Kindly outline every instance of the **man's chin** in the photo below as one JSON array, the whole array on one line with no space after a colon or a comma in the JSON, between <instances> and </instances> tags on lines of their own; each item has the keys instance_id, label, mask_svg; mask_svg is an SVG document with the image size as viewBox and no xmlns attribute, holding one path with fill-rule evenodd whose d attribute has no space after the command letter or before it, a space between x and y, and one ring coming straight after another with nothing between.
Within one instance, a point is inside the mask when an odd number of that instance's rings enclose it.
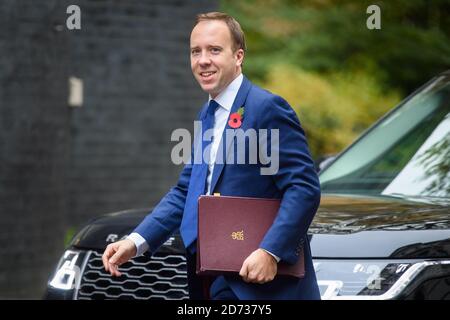
<instances>
[{"instance_id":1,"label":"man's chin","mask_svg":"<svg viewBox=\"0 0 450 320\"><path fill-rule=\"evenodd\" d=\"M203 91L204 91L213 97L218 94L217 93L216 87L215 85L207 84L201 84L201 87Z\"/></svg>"}]
</instances>

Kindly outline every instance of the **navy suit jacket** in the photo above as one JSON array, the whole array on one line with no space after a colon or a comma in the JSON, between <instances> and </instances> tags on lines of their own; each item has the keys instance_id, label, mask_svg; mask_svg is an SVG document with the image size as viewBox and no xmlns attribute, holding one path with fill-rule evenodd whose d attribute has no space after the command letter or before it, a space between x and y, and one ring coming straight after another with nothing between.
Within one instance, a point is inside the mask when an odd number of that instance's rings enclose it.
<instances>
[{"instance_id":1,"label":"navy suit jacket","mask_svg":"<svg viewBox=\"0 0 450 320\"><path fill-rule=\"evenodd\" d=\"M215 164L211 184L211 193L217 192L224 196L234 196L268 198L280 198L281 203L278 215L259 246L280 257L282 261L293 264L298 260L299 246L304 246L306 276L299 280L288 277L278 277L266 284L247 284L238 275L224 277L233 291L240 299L320 299L320 296L313 267L307 231L319 205L320 199L320 185L301 125L294 111L284 99L254 85L245 76L229 114L236 112L240 107L244 107L244 114L241 129L250 129L279 129L279 170L273 175L261 175L260 168L270 166L260 163L259 158L257 164L236 164L236 158L233 163ZM183 218L185 201L189 186L192 164L187 164L181 172L177 185L173 187L135 230L148 242L150 252L155 252L180 225ZM227 150L231 147L236 148L236 139L230 139L223 150ZM206 114L207 104L205 104L200 112L200 119ZM232 129L227 123L225 129Z\"/></svg>"}]
</instances>

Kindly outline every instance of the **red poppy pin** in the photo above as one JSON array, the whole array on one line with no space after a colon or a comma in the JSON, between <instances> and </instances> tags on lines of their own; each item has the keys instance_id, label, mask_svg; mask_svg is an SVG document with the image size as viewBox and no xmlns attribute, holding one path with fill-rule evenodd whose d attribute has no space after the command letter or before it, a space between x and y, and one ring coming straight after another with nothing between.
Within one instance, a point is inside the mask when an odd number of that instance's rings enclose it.
<instances>
[{"instance_id":1,"label":"red poppy pin","mask_svg":"<svg viewBox=\"0 0 450 320\"><path fill-rule=\"evenodd\" d=\"M244 107L240 107L236 113L231 114L229 119L228 124L231 128L236 129L240 127L242 123L244 112Z\"/></svg>"}]
</instances>

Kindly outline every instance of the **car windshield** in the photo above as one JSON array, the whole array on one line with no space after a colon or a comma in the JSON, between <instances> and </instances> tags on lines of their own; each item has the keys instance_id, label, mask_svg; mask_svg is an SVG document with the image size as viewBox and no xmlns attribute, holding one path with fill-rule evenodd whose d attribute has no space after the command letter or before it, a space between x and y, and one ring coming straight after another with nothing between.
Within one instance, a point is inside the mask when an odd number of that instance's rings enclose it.
<instances>
[{"instance_id":1,"label":"car windshield","mask_svg":"<svg viewBox=\"0 0 450 320\"><path fill-rule=\"evenodd\" d=\"M450 110L449 105L450 97L450 73L437 78L400 105L370 129L358 140L346 150L329 166L319 174L323 193L398 196L419 196L446 198L450 198Z\"/></svg>"}]
</instances>

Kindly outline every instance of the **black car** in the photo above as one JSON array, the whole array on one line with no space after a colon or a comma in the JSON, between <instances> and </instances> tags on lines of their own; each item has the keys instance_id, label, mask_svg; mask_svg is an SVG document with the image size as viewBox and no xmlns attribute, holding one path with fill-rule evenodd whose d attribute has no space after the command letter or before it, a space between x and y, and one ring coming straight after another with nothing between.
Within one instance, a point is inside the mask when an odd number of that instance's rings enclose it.
<instances>
[{"instance_id":1,"label":"black car","mask_svg":"<svg viewBox=\"0 0 450 320\"><path fill-rule=\"evenodd\" d=\"M349 147L327 164L320 173L322 192L321 206L309 230L314 264L323 299L450 299L450 72L446 72L433 79L411 95L377 122ZM187 299L188 295L183 244L178 234L170 238L158 252L151 257L144 255L136 258L120 267L123 275L113 279L103 268L101 256L107 244L123 238L134 229L151 209L139 209L115 213L94 220L78 233L62 257L48 283L46 299Z\"/></svg>"}]
</instances>

